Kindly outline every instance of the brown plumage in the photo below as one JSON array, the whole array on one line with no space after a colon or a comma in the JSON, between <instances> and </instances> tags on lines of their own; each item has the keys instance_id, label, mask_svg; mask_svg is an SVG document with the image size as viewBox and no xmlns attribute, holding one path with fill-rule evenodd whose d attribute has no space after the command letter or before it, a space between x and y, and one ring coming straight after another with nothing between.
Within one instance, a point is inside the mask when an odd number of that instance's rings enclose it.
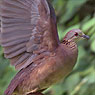
<instances>
[{"instance_id":1,"label":"brown plumage","mask_svg":"<svg viewBox=\"0 0 95 95\"><path fill-rule=\"evenodd\" d=\"M27 94L34 95L40 95L42 91L49 87L50 86L60 81L66 77L72 70L76 62L78 53L76 42L78 39L83 38L83 37L88 38L88 36L86 36L80 31L82 30L76 29L72 30L66 34L62 43L59 40L57 32L56 19L55 13L53 8L47 0L2 0L0 7L1 9L1 14L0 12L1 18L1 24L1 45L3 46L4 50L5 57L10 59L10 63L19 71L13 79L6 90L4 94L7 95L29 95Z\"/></svg>"}]
</instances>

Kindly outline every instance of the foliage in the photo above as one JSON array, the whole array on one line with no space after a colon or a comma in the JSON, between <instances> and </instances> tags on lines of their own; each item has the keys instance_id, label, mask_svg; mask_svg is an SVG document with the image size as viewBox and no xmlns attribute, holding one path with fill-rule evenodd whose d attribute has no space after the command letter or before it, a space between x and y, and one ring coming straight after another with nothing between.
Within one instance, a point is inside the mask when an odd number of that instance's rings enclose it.
<instances>
[{"instance_id":1,"label":"foliage","mask_svg":"<svg viewBox=\"0 0 95 95\"><path fill-rule=\"evenodd\" d=\"M47 90L45 91L46 95L95 95L95 15L94 17L95 13L94 11L95 7L95 1L93 0L56 0L51 0L52 3L55 9L57 17L58 27L58 33L61 41L63 37L63 36L70 30L74 28L79 28L86 34L90 36L90 38L88 41L84 40L80 41L78 44L79 54L77 63L74 69L70 75L63 81L62 82L55 85L51 87ZM16 72L13 67L9 65L9 61L6 59L4 57L3 51L1 47L0 48L0 95L2 95L3 92L9 83L12 78L16 73Z\"/></svg>"}]
</instances>

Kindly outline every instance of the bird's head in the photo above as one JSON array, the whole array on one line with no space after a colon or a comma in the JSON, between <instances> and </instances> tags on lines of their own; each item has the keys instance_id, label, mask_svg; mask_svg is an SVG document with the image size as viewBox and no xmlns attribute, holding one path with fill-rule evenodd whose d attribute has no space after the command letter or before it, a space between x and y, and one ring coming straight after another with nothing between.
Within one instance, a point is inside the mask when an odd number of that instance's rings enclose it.
<instances>
[{"instance_id":1,"label":"bird's head","mask_svg":"<svg viewBox=\"0 0 95 95\"><path fill-rule=\"evenodd\" d=\"M80 29L72 29L72 30L68 32L64 38L64 40L69 42L72 41L77 42L79 40L84 38L89 39L89 36L85 35Z\"/></svg>"}]
</instances>

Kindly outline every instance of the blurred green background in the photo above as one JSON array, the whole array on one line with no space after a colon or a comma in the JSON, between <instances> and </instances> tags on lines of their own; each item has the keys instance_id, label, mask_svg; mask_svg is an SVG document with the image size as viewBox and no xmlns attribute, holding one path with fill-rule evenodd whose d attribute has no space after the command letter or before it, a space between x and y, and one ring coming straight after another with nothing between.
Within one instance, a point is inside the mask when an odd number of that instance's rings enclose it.
<instances>
[{"instance_id":1,"label":"blurred green background","mask_svg":"<svg viewBox=\"0 0 95 95\"><path fill-rule=\"evenodd\" d=\"M88 41L86 40L79 41L78 45L79 53L78 60L76 65L71 74L62 82L49 88L49 89L45 91L46 95L95 95L95 0L50 0L52 4L55 9L55 11L57 16L58 28L58 32L60 39L61 40L68 31L75 28L80 28L86 34L90 36L90 38ZM4 91L7 87L11 79L15 76L16 72L14 68L9 64L9 60L5 59L4 56L3 51L1 46L0 49L0 95L2 95Z\"/></svg>"}]
</instances>

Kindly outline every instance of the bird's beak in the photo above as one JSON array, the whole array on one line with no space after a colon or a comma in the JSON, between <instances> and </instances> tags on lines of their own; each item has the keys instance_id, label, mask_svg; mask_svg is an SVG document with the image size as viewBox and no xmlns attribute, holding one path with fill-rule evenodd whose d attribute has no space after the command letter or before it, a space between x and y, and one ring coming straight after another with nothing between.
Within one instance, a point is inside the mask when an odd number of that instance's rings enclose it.
<instances>
[{"instance_id":1,"label":"bird's beak","mask_svg":"<svg viewBox=\"0 0 95 95\"><path fill-rule=\"evenodd\" d=\"M82 35L83 38L88 39L89 39L89 36L84 34L85 35Z\"/></svg>"}]
</instances>

